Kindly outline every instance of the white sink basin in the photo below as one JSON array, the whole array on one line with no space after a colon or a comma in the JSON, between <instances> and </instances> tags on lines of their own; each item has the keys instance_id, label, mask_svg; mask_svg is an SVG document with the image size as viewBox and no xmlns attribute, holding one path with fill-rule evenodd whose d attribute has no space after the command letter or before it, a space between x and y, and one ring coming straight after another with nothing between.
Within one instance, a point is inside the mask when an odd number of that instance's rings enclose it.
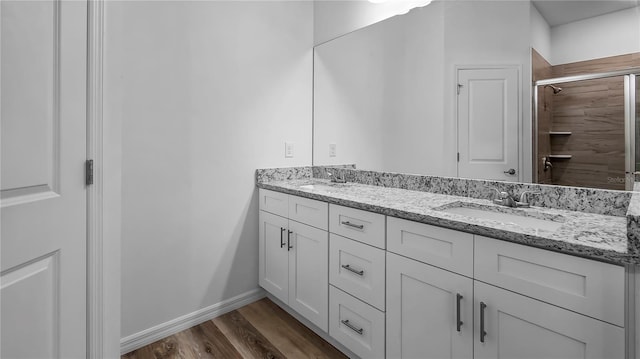
<instances>
[{"instance_id":1,"label":"white sink basin","mask_svg":"<svg viewBox=\"0 0 640 359\"><path fill-rule=\"evenodd\" d=\"M481 219L496 221L504 223L512 223L523 227L551 231L557 231L564 223L548 219L542 219L526 215L526 213L521 214L517 213L507 213L488 209L476 208L464 206L458 206L449 208L443 209L441 211L454 214Z\"/></svg>"},{"instance_id":2,"label":"white sink basin","mask_svg":"<svg viewBox=\"0 0 640 359\"><path fill-rule=\"evenodd\" d=\"M314 184L310 184L300 185L299 188L305 190L325 190L340 187L344 187L348 185L349 184L343 183L326 183L328 184L320 183L312 183Z\"/></svg>"}]
</instances>

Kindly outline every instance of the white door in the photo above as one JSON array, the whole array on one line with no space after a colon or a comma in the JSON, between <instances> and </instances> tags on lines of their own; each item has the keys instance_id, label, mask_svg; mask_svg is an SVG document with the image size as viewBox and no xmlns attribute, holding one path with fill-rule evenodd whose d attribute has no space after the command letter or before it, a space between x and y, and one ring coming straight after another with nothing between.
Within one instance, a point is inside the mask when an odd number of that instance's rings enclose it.
<instances>
[{"instance_id":1,"label":"white door","mask_svg":"<svg viewBox=\"0 0 640 359\"><path fill-rule=\"evenodd\" d=\"M289 257L289 306L326 332L328 327L328 232L293 221L289 221L289 229L293 232Z\"/></svg>"},{"instance_id":2,"label":"white door","mask_svg":"<svg viewBox=\"0 0 640 359\"><path fill-rule=\"evenodd\" d=\"M259 214L259 285L284 303L288 302L289 281L288 278L289 268L287 240L291 238L291 233L288 232L288 221L286 218L269 213L261 210Z\"/></svg>"},{"instance_id":3,"label":"white door","mask_svg":"<svg viewBox=\"0 0 640 359\"><path fill-rule=\"evenodd\" d=\"M86 79L87 5L80 1L0 1L1 47L1 114L0 121L1 143L1 290L1 358L86 358L86 191L84 181L84 164L86 153Z\"/></svg>"},{"instance_id":4,"label":"white door","mask_svg":"<svg viewBox=\"0 0 640 359\"><path fill-rule=\"evenodd\" d=\"M473 178L495 180L517 181L520 177L518 146L518 129L520 121L519 108L518 70L514 68L497 68L495 69L462 69L458 71L458 176L466 178Z\"/></svg>"},{"instance_id":5,"label":"white door","mask_svg":"<svg viewBox=\"0 0 640 359\"><path fill-rule=\"evenodd\" d=\"M589 317L476 281L474 285L475 301L475 325L476 331L474 349L474 359L488 358L533 359L537 358L560 359L606 359L625 358L625 329ZM485 334L483 338L480 334L483 330ZM481 308L481 303L487 306Z\"/></svg>"},{"instance_id":6,"label":"white door","mask_svg":"<svg viewBox=\"0 0 640 359\"><path fill-rule=\"evenodd\" d=\"M473 302L472 279L387 252L387 358L472 358L473 330L473 321L472 308Z\"/></svg>"}]
</instances>

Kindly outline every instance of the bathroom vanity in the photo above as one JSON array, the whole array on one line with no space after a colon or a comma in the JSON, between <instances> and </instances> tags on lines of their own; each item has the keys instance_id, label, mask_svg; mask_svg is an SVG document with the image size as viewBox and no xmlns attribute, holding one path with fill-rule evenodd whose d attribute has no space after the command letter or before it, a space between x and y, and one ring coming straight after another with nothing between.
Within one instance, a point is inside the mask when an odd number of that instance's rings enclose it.
<instances>
[{"instance_id":1,"label":"bathroom vanity","mask_svg":"<svg viewBox=\"0 0 640 359\"><path fill-rule=\"evenodd\" d=\"M576 211L552 207L508 208L470 194L483 192L470 187L489 183L465 183L467 196L443 194L459 190L462 182L451 184L441 179L440 190L432 192L354 183L339 184L305 174L258 177L260 216L259 283L267 292L325 333L355 354L364 358L520 358L624 358L634 356L634 291L629 273L640 260L634 241L627 236L627 218L616 208ZM596 202L620 205L620 199L603 198ZM541 185L543 196L555 187ZM597 193L606 197L612 193Z\"/></svg>"}]
</instances>

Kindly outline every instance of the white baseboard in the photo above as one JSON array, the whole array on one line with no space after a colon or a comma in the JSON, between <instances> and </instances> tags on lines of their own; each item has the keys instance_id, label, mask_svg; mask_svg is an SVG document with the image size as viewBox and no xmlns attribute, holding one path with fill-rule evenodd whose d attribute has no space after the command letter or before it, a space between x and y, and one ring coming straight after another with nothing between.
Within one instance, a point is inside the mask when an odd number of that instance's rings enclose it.
<instances>
[{"instance_id":1,"label":"white baseboard","mask_svg":"<svg viewBox=\"0 0 640 359\"><path fill-rule=\"evenodd\" d=\"M266 296L263 289L257 288L213 305L185 315L164 323L131 335L121 339L120 346L122 355L164 338L222 315L263 298Z\"/></svg>"}]
</instances>

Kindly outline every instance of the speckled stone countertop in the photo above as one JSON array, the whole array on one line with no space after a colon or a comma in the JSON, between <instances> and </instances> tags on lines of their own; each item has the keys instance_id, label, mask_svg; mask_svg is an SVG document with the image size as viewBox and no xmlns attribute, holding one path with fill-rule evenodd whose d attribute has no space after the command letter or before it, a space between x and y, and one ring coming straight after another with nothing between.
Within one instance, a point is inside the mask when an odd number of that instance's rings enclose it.
<instances>
[{"instance_id":1,"label":"speckled stone countertop","mask_svg":"<svg viewBox=\"0 0 640 359\"><path fill-rule=\"evenodd\" d=\"M632 264L640 264L640 259L637 249L629 247L629 240L627 236L627 224L628 216L615 216L542 207L522 208L509 208L494 204L489 200L396 188L374 186L357 183L334 184L326 180L307 177L302 179L292 176L287 178L271 178L266 181L258 180L257 187L327 202L462 231L555 251L619 265ZM559 228L554 230L536 229L512 223L466 216L443 211L452 207L481 208L488 211L518 214L523 216L559 222ZM313 188L300 186L314 184Z\"/></svg>"}]
</instances>

